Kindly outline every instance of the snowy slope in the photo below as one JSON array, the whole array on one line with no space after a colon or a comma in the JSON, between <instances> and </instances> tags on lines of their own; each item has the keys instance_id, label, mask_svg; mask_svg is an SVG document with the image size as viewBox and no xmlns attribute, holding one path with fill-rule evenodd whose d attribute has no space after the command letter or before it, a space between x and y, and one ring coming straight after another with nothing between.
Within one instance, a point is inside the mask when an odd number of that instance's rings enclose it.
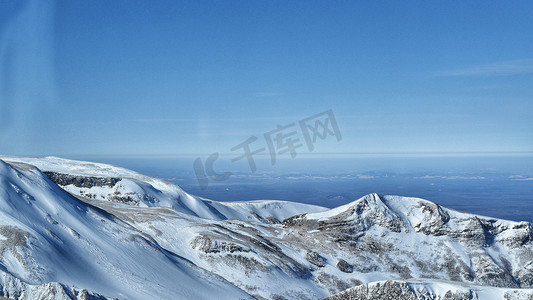
<instances>
[{"instance_id":1,"label":"snowy slope","mask_svg":"<svg viewBox=\"0 0 533 300\"><path fill-rule=\"evenodd\" d=\"M215 220L203 219L185 214L167 208L151 208L133 207L121 204L115 204L111 205L99 202L102 208L146 234L151 236L163 247L203 268L224 278L257 297L272 298L276 295L300 295L304 299L316 299L330 295L328 289L313 282L307 261L303 258L299 250L287 247L275 240L272 230L281 230L281 225L264 224L259 222L245 222L237 220Z\"/></svg>"},{"instance_id":2,"label":"snowy slope","mask_svg":"<svg viewBox=\"0 0 533 300\"><path fill-rule=\"evenodd\" d=\"M338 300L355 299L359 300L380 299L415 299L422 300L445 299L460 299L499 300L503 299L522 300L528 300L533 298L533 289L514 289L498 288L482 286L469 286L457 282L431 281L414 281L386 281L374 282L354 287L329 297L323 300Z\"/></svg>"},{"instance_id":3,"label":"snowy slope","mask_svg":"<svg viewBox=\"0 0 533 300\"><path fill-rule=\"evenodd\" d=\"M533 232L531 224L524 222L513 222L454 211L422 199L394 196L380 196L376 194L370 194L349 204L326 212L297 216L284 221L285 226L294 230L290 238L303 242L313 239L322 241L314 248L328 263L343 260L343 265L349 265L362 283L390 279L429 278L466 282L472 284L506 287L533 287Z\"/></svg>"},{"instance_id":4,"label":"snowy slope","mask_svg":"<svg viewBox=\"0 0 533 300\"><path fill-rule=\"evenodd\" d=\"M35 286L51 282L59 282L65 286L86 289L108 297L116 297L122 299L171 299L177 296L185 298L208 298L223 293L235 298L248 297L246 293L221 278L204 271L182 258L162 248L150 237L145 235L109 214L78 200L61 189L44 176L39 170L30 168L23 170L14 168L0 160L0 262L1 284L4 290L13 290L8 296L15 296L18 289L16 284L24 283ZM30 290L25 290L27 299L35 299Z\"/></svg>"},{"instance_id":5,"label":"snowy slope","mask_svg":"<svg viewBox=\"0 0 533 300\"><path fill-rule=\"evenodd\" d=\"M359 199L340 209L289 218L281 224L266 224L227 220L219 221L200 219L170 210L155 211L151 208L132 207L123 205L101 206L107 211L149 235L164 247L186 258L201 267L221 276L255 296L267 298L285 297L290 298L314 299L327 296L356 285L383 280L416 278L437 280L450 280L468 285L516 288L531 286L533 277L531 270L533 254L529 224L499 220L456 212L440 207L441 212L448 211L451 216L446 226L432 220L437 217L431 211L439 212L439 206L421 199L371 194ZM496 226L491 233L481 231L477 219ZM429 231L432 227L444 229L450 227L447 232ZM492 245L486 244L485 240L492 240ZM414 225L408 222L410 216Z\"/></svg>"},{"instance_id":6,"label":"snowy slope","mask_svg":"<svg viewBox=\"0 0 533 300\"><path fill-rule=\"evenodd\" d=\"M258 299L317 299L344 291L348 293L404 291L406 299L433 299L450 291L462 299L464 292L482 299L487 295L529 297L533 283L533 231L530 223L508 221L454 211L423 199L369 194L341 207L330 209L282 201L220 202L190 196L175 185L114 166L50 158L25 158L1 157L12 164L0 163L0 296L23 294L26 299L43 299L47 293L82 299L84 293L127 299L235 299L252 296ZM128 197L134 201L119 201Z\"/></svg>"},{"instance_id":7,"label":"snowy slope","mask_svg":"<svg viewBox=\"0 0 533 300\"><path fill-rule=\"evenodd\" d=\"M67 191L75 195L96 200L124 203L130 205L148 207L169 207L179 211L204 218L221 220L226 219L252 220L267 222L279 222L296 214L302 213L323 211L327 208L311 205L281 201L271 201L267 200L247 202L216 202L190 195L174 184L113 165L70 160L54 157L36 158L5 156L0 156L4 161L12 163L22 163L35 166L45 173L55 182Z\"/></svg>"}]
</instances>

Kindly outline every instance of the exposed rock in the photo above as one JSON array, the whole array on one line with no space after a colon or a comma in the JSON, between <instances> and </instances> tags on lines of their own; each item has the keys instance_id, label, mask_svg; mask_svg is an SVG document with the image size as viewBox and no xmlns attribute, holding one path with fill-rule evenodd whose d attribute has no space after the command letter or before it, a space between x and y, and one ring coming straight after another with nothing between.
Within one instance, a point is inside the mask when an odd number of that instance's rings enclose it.
<instances>
[{"instance_id":1,"label":"exposed rock","mask_svg":"<svg viewBox=\"0 0 533 300\"><path fill-rule=\"evenodd\" d=\"M326 259L316 252L312 251L308 251L310 252L307 252L305 257L307 261L308 261L312 264L319 267L324 267L326 264Z\"/></svg>"},{"instance_id":2,"label":"exposed rock","mask_svg":"<svg viewBox=\"0 0 533 300\"><path fill-rule=\"evenodd\" d=\"M115 186L122 178L104 177L80 176L59 173L55 172L51 172L45 171L44 174L52 181L58 185L62 186L73 185L79 188L85 188L100 187L104 186L111 187Z\"/></svg>"},{"instance_id":3,"label":"exposed rock","mask_svg":"<svg viewBox=\"0 0 533 300\"><path fill-rule=\"evenodd\" d=\"M73 287L69 287L57 282L49 282L47 283L34 285L26 283L11 275L0 271L0 299L6 297L9 299L28 300L41 299L68 300L115 300L118 298L109 298L99 294L83 289L78 289Z\"/></svg>"},{"instance_id":4,"label":"exposed rock","mask_svg":"<svg viewBox=\"0 0 533 300\"><path fill-rule=\"evenodd\" d=\"M372 285L360 285L332 296L324 298L324 300L383 300L387 299L396 300L462 300L478 299L475 295L469 292L461 292L448 290L444 295L436 295L430 291L423 289L413 289L406 282L386 281L385 282Z\"/></svg>"},{"instance_id":5,"label":"exposed rock","mask_svg":"<svg viewBox=\"0 0 533 300\"><path fill-rule=\"evenodd\" d=\"M352 273L353 271L353 266L344 260L342 259L341 259L336 263L337 268L343 272L348 273Z\"/></svg>"},{"instance_id":6,"label":"exposed rock","mask_svg":"<svg viewBox=\"0 0 533 300\"><path fill-rule=\"evenodd\" d=\"M238 252L249 252L249 249L244 249L243 247L232 242L226 241L213 240L209 236L205 235L199 235L192 240L190 244L193 249L197 249L205 253L214 253L227 252L231 253Z\"/></svg>"},{"instance_id":7,"label":"exposed rock","mask_svg":"<svg viewBox=\"0 0 533 300\"><path fill-rule=\"evenodd\" d=\"M327 288L330 293L333 294L338 293L347 289L354 286L360 285L361 283L360 281L353 279L348 280L344 280L334 275L329 274L324 272L321 272L316 276L315 281Z\"/></svg>"}]
</instances>

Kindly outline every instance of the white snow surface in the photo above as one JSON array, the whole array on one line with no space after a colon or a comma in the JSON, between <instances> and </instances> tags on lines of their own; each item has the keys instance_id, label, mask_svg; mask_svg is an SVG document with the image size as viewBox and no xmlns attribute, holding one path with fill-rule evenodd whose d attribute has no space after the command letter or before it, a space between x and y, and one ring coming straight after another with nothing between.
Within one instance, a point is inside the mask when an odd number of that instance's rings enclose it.
<instances>
[{"instance_id":1,"label":"white snow surface","mask_svg":"<svg viewBox=\"0 0 533 300\"><path fill-rule=\"evenodd\" d=\"M122 179L113 186L100 186L89 188L82 188L71 185L61 187L73 194L84 197L91 195L94 200L110 201L114 195L127 196L137 201L137 206L152 207L169 207L179 211L203 218L220 220L227 219L252 220L262 220L267 221L272 218L281 221L296 214L318 212L328 210L323 207L313 205L277 200L266 200L223 202L213 201L190 195L175 184L151 177L120 167L108 164L78 161L53 157L35 158L8 156L0 156L3 161L14 163L22 163L34 166L45 172L52 172L84 177L115 178Z\"/></svg>"},{"instance_id":2,"label":"white snow surface","mask_svg":"<svg viewBox=\"0 0 533 300\"><path fill-rule=\"evenodd\" d=\"M209 299L213 299L222 294L238 299L247 297L246 293L222 278L200 269L184 259L165 251L154 240L103 211L88 205L69 194L53 183L37 169L20 170L12 167L0 159L0 234L8 238L0 241L1 256L0 265L0 275L7 272L23 282L33 285L55 282L74 287L82 287L106 296L124 299Z\"/></svg>"},{"instance_id":3,"label":"white snow surface","mask_svg":"<svg viewBox=\"0 0 533 300\"><path fill-rule=\"evenodd\" d=\"M353 286L387 280L402 280L414 289L424 289L439 295L447 290L474 290L480 299L502 299L503 295L514 293L519 296L532 291L524 289L509 289L518 284L518 278L526 286L533 278L533 254L531 223L502 220L455 211L423 199L371 194L334 209L283 201L268 200L239 202L219 202L190 195L174 184L111 165L51 158L0 157L0 295L14 297L23 290L22 299L47 299L44 295L56 294L67 297L63 289L85 290L108 297L122 299L247 299L251 297L316 299L334 294ZM73 184L58 186L40 171L83 177L120 178L113 186L79 187ZM112 197L118 194L135 202L122 202ZM343 269L338 265L342 259L349 266Z\"/></svg>"},{"instance_id":4,"label":"white snow surface","mask_svg":"<svg viewBox=\"0 0 533 300\"><path fill-rule=\"evenodd\" d=\"M421 299L456 299L454 298L446 298L447 293L452 293L462 295L469 295L472 299L485 300L502 300L506 299L513 300L530 300L533 296L533 289L520 289L502 288L482 286L472 285L466 285L458 282L435 280L431 281L423 280L409 280L405 281L395 280L392 282L405 283L414 294L419 291L419 295L424 295L427 297ZM365 284L365 288L370 289L375 288L379 285L383 285L387 281L377 281ZM360 288L360 286L339 293L339 295L345 295L343 299L353 299L348 297L347 294L352 290ZM408 299L420 299L412 297ZM386 295L390 297L395 295Z\"/></svg>"}]
</instances>

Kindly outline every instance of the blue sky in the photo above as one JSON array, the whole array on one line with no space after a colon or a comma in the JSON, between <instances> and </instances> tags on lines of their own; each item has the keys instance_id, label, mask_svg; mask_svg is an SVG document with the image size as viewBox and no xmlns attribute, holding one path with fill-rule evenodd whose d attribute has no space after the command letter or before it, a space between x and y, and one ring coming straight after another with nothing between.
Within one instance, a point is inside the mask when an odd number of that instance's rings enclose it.
<instances>
[{"instance_id":1,"label":"blue sky","mask_svg":"<svg viewBox=\"0 0 533 300\"><path fill-rule=\"evenodd\" d=\"M252 135L257 135L259 148L264 133L330 109L334 112L343 140L329 138L317 143L315 153L533 152L533 4L529 1L118 1L74 1L4 0L0 7L0 153L15 155L171 155L225 153Z\"/></svg>"}]
</instances>

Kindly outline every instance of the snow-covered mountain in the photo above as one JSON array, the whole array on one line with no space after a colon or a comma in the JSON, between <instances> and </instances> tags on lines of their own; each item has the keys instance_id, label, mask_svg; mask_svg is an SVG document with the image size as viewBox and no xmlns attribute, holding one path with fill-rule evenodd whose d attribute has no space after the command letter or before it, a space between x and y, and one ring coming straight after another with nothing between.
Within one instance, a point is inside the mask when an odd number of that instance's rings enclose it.
<instances>
[{"instance_id":1,"label":"snow-covered mountain","mask_svg":"<svg viewBox=\"0 0 533 300\"><path fill-rule=\"evenodd\" d=\"M0 156L6 162L27 164L37 167L53 181L65 190L74 195L87 199L120 203L142 207L168 207L178 211L203 218L219 220L227 219L256 220L271 222L279 222L298 213L307 212L317 212L327 210L322 207L291 202L279 201L218 202L194 196L188 194L175 184L151 177L123 168L107 164L75 161L53 157L37 158Z\"/></svg>"},{"instance_id":2,"label":"snow-covered mountain","mask_svg":"<svg viewBox=\"0 0 533 300\"><path fill-rule=\"evenodd\" d=\"M532 299L532 295L531 290L522 289L499 288L487 286L476 286L461 284L455 282L451 282L435 280L431 281L415 280L405 281L389 280L387 281L374 282L357 286L326 298L323 300L340 300L353 299L361 300L394 299L408 299L412 300L425 299L437 300L442 299L465 300L473 299L490 300L498 300L502 299L511 300L528 300Z\"/></svg>"},{"instance_id":3,"label":"snow-covered mountain","mask_svg":"<svg viewBox=\"0 0 533 300\"><path fill-rule=\"evenodd\" d=\"M532 225L525 222L513 222L454 211L422 199L371 194L334 209L282 201L218 202L189 195L176 185L115 166L53 158L29 158L0 156L0 296L16 299L297 299L316 299L330 296L334 299L383 299L398 292L402 295L399 299L486 299L484 295L497 295L496 299L533 299L533 241Z\"/></svg>"},{"instance_id":4,"label":"snow-covered mountain","mask_svg":"<svg viewBox=\"0 0 533 300\"><path fill-rule=\"evenodd\" d=\"M83 294L87 289L110 297L133 299L171 299L177 296L206 298L217 293L227 293L233 297L247 297L246 293L222 278L196 266L186 259L164 249L152 238L105 211L83 202L61 189L37 169L19 165L15 168L0 160L0 266L2 295L11 298L38 299L49 293L59 294L67 300L70 295ZM179 281L180 288L174 288Z\"/></svg>"}]
</instances>

